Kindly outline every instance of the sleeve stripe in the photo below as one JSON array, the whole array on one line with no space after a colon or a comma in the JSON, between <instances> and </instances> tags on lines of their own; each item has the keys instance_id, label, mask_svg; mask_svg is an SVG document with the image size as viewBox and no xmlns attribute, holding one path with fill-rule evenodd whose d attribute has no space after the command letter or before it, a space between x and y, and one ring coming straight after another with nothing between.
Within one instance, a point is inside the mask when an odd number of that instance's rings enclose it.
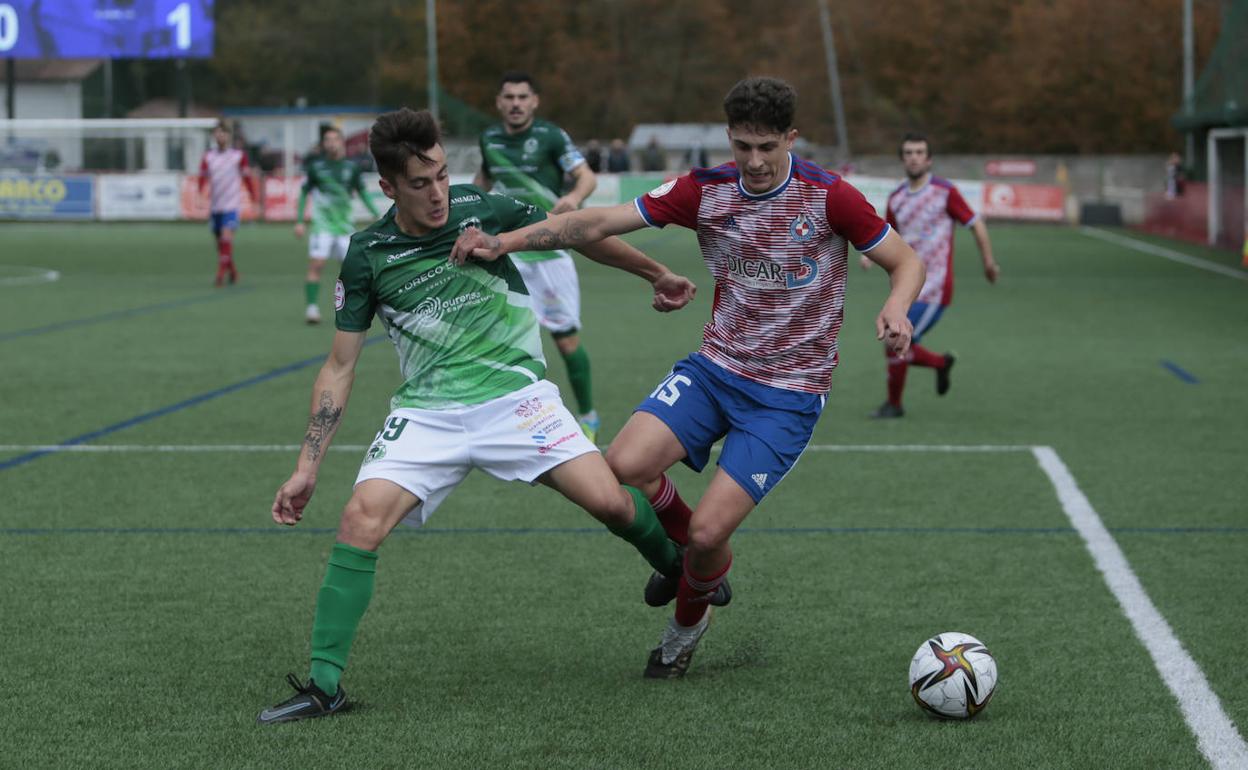
<instances>
[{"instance_id":1,"label":"sleeve stripe","mask_svg":"<svg viewBox=\"0 0 1248 770\"><path fill-rule=\"evenodd\" d=\"M634 201L635 206L645 222L648 226L661 229L662 225L656 223L651 217L647 211L643 199L644 196L639 196Z\"/></svg>"},{"instance_id":2,"label":"sleeve stripe","mask_svg":"<svg viewBox=\"0 0 1248 770\"><path fill-rule=\"evenodd\" d=\"M892 228L886 222L880 233L868 242L862 245L854 244L856 249L862 253L869 251L879 245L885 238Z\"/></svg>"}]
</instances>

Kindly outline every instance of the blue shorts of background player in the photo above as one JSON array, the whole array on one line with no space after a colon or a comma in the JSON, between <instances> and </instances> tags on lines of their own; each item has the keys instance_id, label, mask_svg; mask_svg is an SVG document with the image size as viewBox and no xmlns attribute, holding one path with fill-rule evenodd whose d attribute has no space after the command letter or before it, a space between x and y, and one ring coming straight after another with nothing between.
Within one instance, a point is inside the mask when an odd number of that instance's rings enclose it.
<instances>
[{"instance_id":1,"label":"blue shorts of background player","mask_svg":"<svg viewBox=\"0 0 1248 770\"><path fill-rule=\"evenodd\" d=\"M914 302L911 306L908 315L908 319L913 325L912 344L919 342L922 336L936 324L943 314L945 306L937 303Z\"/></svg>"},{"instance_id":2,"label":"blue shorts of background player","mask_svg":"<svg viewBox=\"0 0 1248 770\"><path fill-rule=\"evenodd\" d=\"M706 466L713 443L725 438L718 465L758 504L789 472L808 445L826 400L826 396L770 387L732 373L695 353L678 362L668 376L635 410L649 413L661 420L674 434L686 452L683 462L698 473Z\"/></svg>"},{"instance_id":3,"label":"blue shorts of background player","mask_svg":"<svg viewBox=\"0 0 1248 770\"><path fill-rule=\"evenodd\" d=\"M238 230L240 220L238 210L232 210L221 212L212 212L210 215L210 226L214 236L219 238L223 229Z\"/></svg>"}]
</instances>

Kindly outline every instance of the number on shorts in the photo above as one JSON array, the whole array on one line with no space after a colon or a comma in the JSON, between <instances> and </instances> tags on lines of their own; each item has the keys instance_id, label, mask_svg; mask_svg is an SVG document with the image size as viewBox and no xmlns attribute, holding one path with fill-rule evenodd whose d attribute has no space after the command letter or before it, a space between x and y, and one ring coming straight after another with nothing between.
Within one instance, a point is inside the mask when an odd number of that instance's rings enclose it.
<instances>
[{"instance_id":1,"label":"number on shorts","mask_svg":"<svg viewBox=\"0 0 1248 770\"><path fill-rule=\"evenodd\" d=\"M385 425L387 429L382 432L381 438L388 441L393 441L397 440L408 423L408 419L404 418L390 418Z\"/></svg>"},{"instance_id":2,"label":"number on shorts","mask_svg":"<svg viewBox=\"0 0 1248 770\"><path fill-rule=\"evenodd\" d=\"M691 385L692 381L687 376L673 374L666 379L652 392L651 397L659 400L672 407L680 396L680 388L686 385Z\"/></svg>"}]
</instances>

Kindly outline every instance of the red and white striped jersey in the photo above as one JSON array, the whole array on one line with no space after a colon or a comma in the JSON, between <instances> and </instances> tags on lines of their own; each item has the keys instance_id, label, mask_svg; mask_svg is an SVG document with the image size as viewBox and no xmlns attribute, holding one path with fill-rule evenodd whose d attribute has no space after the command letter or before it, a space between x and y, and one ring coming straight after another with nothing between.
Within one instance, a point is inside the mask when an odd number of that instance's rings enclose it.
<instances>
[{"instance_id":1,"label":"red and white striped jersey","mask_svg":"<svg viewBox=\"0 0 1248 770\"><path fill-rule=\"evenodd\" d=\"M214 147L206 151L200 164L201 190L206 179L210 187L211 201L210 212L215 213L241 210L242 206L242 187L245 182L244 177L247 172L248 166L246 154L242 150L234 148L221 149Z\"/></svg>"},{"instance_id":2,"label":"red and white striped jersey","mask_svg":"<svg viewBox=\"0 0 1248 770\"><path fill-rule=\"evenodd\" d=\"M880 243L890 229L858 190L836 175L790 154L787 181L765 194L746 192L735 162L709 169L696 169L636 199L635 206L648 224L658 227L673 223L695 230L706 263L716 283L711 322L705 326L700 354L731 372L769 386L810 393L827 393L838 358L837 339L842 322L849 242L864 253Z\"/></svg>"},{"instance_id":3,"label":"red and white striped jersey","mask_svg":"<svg viewBox=\"0 0 1248 770\"><path fill-rule=\"evenodd\" d=\"M914 250L926 268L926 281L916 301L946 305L951 302L953 290L953 220L968 226L974 223L976 216L956 187L948 180L933 176L928 183L918 190L911 191L905 182L890 195L887 206L888 221Z\"/></svg>"}]
</instances>

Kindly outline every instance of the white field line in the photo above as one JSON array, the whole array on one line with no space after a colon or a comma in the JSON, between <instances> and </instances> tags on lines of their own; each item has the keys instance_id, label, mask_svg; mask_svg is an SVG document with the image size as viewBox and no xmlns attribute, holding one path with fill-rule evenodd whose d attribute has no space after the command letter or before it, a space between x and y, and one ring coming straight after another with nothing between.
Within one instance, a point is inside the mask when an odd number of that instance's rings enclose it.
<instances>
[{"instance_id":1,"label":"white field line","mask_svg":"<svg viewBox=\"0 0 1248 770\"><path fill-rule=\"evenodd\" d=\"M1119 547L1055 450L1049 447L1033 447L1033 455L1055 488L1062 507L1083 540L1094 562L1153 661L1164 682L1178 701L1186 722L1197 739L1199 749L1215 769L1248 768L1248 747L1225 712L1200 668L1183 647L1171 628L1152 602Z\"/></svg>"},{"instance_id":2,"label":"white field line","mask_svg":"<svg viewBox=\"0 0 1248 770\"><path fill-rule=\"evenodd\" d=\"M1196 257L1171 249L1117 234L1082 225L1079 230L1085 235L1126 247L1138 251L1241 280L1248 280L1248 271L1240 270L1215 262Z\"/></svg>"},{"instance_id":3,"label":"white field line","mask_svg":"<svg viewBox=\"0 0 1248 770\"><path fill-rule=\"evenodd\" d=\"M232 453L298 452L302 446L294 444L152 445L126 444L86 444L68 445L46 444L0 444L0 452L111 453ZM896 452L978 453L1002 453L1031 451L1033 447L1028 445L845 445L809 445L806 451L847 453ZM369 445L339 444L330 446L330 451L349 452L363 452Z\"/></svg>"},{"instance_id":4,"label":"white field line","mask_svg":"<svg viewBox=\"0 0 1248 770\"><path fill-rule=\"evenodd\" d=\"M16 266L7 266L16 269L31 271L28 275L6 276L0 277L0 287L28 285L58 281L61 275L58 271L32 267Z\"/></svg>"}]
</instances>

